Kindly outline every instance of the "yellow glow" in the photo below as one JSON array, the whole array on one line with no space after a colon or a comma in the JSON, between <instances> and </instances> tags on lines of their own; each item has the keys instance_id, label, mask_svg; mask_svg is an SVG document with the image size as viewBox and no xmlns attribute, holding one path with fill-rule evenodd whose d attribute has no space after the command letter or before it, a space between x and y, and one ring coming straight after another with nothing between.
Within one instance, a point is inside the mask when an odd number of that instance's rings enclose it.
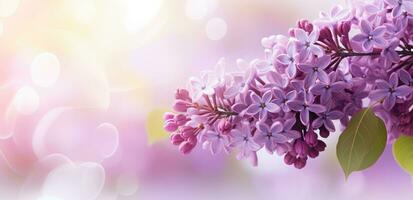
<instances>
[{"instance_id":1,"label":"yellow glow","mask_svg":"<svg viewBox=\"0 0 413 200\"><path fill-rule=\"evenodd\" d=\"M20 0L0 0L0 17L8 17L13 14L14 14L17 9L20 2Z\"/></svg>"},{"instance_id":2,"label":"yellow glow","mask_svg":"<svg viewBox=\"0 0 413 200\"><path fill-rule=\"evenodd\" d=\"M89 24L93 21L96 14L96 7L93 1L89 0L78 0L76 5L75 8L75 14L76 20L77 20L81 23L85 24Z\"/></svg>"},{"instance_id":3,"label":"yellow glow","mask_svg":"<svg viewBox=\"0 0 413 200\"><path fill-rule=\"evenodd\" d=\"M126 31L130 33L135 33L141 30L155 17L156 17L160 10L162 4L162 0L127 0L124 7L125 13L123 17L123 25Z\"/></svg>"}]
</instances>

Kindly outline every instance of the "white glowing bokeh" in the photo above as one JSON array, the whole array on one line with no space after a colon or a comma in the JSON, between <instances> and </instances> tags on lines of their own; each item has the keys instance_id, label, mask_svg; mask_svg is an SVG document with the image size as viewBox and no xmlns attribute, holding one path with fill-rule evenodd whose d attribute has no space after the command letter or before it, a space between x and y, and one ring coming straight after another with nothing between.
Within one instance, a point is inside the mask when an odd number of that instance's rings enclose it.
<instances>
[{"instance_id":1,"label":"white glowing bokeh","mask_svg":"<svg viewBox=\"0 0 413 200\"><path fill-rule=\"evenodd\" d=\"M96 7L93 1L89 0L77 0L75 6L75 17L79 22L84 24L88 24L92 23L93 19L95 18L96 12Z\"/></svg>"},{"instance_id":2,"label":"white glowing bokeh","mask_svg":"<svg viewBox=\"0 0 413 200\"><path fill-rule=\"evenodd\" d=\"M3 17L8 17L16 12L17 9L19 5L20 1L21 0L0 0L0 17L5 18Z\"/></svg>"},{"instance_id":3,"label":"white glowing bokeh","mask_svg":"<svg viewBox=\"0 0 413 200\"><path fill-rule=\"evenodd\" d=\"M3 23L0 22L0 37L2 35L4 31L4 27Z\"/></svg>"},{"instance_id":4,"label":"white glowing bokeh","mask_svg":"<svg viewBox=\"0 0 413 200\"><path fill-rule=\"evenodd\" d=\"M39 96L38 94L32 87L28 86L22 86L17 92L13 99L13 105L17 112L21 114L28 115L32 114L33 113L38 109L39 105Z\"/></svg>"},{"instance_id":5,"label":"white glowing bokeh","mask_svg":"<svg viewBox=\"0 0 413 200\"><path fill-rule=\"evenodd\" d=\"M68 164L58 167L50 172L44 182L42 191L43 195L48 196L64 199L73 199L90 200L95 199L100 193L104 185L105 179L105 173L104 169L101 165L96 163L88 162L89 163L75 164Z\"/></svg>"},{"instance_id":6,"label":"white glowing bokeh","mask_svg":"<svg viewBox=\"0 0 413 200\"><path fill-rule=\"evenodd\" d=\"M35 84L39 86L46 87L53 85L57 80L59 76L60 70L60 63L56 55L46 52L44 53L38 54L34 59L32 64L31 65L31 76L32 80Z\"/></svg>"},{"instance_id":7,"label":"white glowing bokeh","mask_svg":"<svg viewBox=\"0 0 413 200\"><path fill-rule=\"evenodd\" d=\"M194 20L198 20L203 18L216 9L217 5L217 1L215 0L187 0L185 8L185 13L187 17Z\"/></svg>"},{"instance_id":8,"label":"white glowing bokeh","mask_svg":"<svg viewBox=\"0 0 413 200\"><path fill-rule=\"evenodd\" d=\"M257 152L258 162L258 166L253 166L249 161L243 162L243 166L249 171L252 173L257 174L282 174L287 173L290 169L290 167L285 164L283 160L283 156L280 156L275 153L273 154L268 153L268 151L263 148Z\"/></svg>"},{"instance_id":9,"label":"white glowing bokeh","mask_svg":"<svg viewBox=\"0 0 413 200\"><path fill-rule=\"evenodd\" d=\"M136 193L138 189L138 186L137 177L133 175L124 173L120 175L119 176L116 181L116 189L119 195L128 196L132 195Z\"/></svg>"},{"instance_id":10,"label":"white glowing bokeh","mask_svg":"<svg viewBox=\"0 0 413 200\"><path fill-rule=\"evenodd\" d=\"M124 6L124 11L123 24L126 31L130 33L135 33L141 30L153 20L153 18L157 16L161 8L162 4L162 0L127 0Z\"/></svg>"},{"instance_id":11,"label":"white glowing bokeh","mask_svg":"<svg viewBox=\"0 0 413 200\"><path fill-rule=\"evenodd\" d=\"M56 197L48 196L47 196L43 196L37 199L38 200L64 200Z\"/></svg>"},{"instance_id":12,"label":"white glowing bokeh","mask_svg":"<svg viewBox=\"0 0 413 200\"><path fill-rule=\"evenodd\" d=\"M116 151L118 147L119 143L119 136L118 129L113 125L109 123L102 123L96 128L93 137L93 139L95 150L101 158L107 158L113 155Z\"/></svg>"},{"instance_id":13,"label":"white glowing bokeh","mask_svg":"<svg viewBox=\"0 0 413 200\"><path fill-rule=\"evenodd\" d=\"M207 37L211 40L219 40L223 38L226 35L227 31L227 25L225 21L223 19L219 18L213 18L209 20L206 25L206 33Z\"/></svg>"}]
</instances>

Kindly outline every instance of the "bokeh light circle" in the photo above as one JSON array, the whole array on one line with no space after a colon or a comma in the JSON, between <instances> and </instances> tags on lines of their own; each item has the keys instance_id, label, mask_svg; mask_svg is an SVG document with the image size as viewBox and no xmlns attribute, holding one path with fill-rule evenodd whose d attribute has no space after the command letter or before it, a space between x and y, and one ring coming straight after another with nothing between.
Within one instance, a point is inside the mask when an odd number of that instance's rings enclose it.
<instances>
[{"instance_id":1,"label":"bokeh light circle","mask_svg":"<svg viewBox=\"0 0 413 200\"><path fill-rule=\"evenodd\" d=\"M116 187L118 194L125 196L129 196L134 194L136 193L138 189L138 185L137 178L136 176L124 173L120 175L119 175L116 181Z\"/></svg>"},{"instance_id":2,"label":"bokeh light circle","mask_svg":"<svg viewBox=\"0 0 413 200\"><path fill-rule=\"evenodd\" d=\"M113 155L116 151L118 147L119 143L119 135L118 130L113 124L107 123L101 123L95 130L93 138L94 146L95 150L99 155L99 156L103 158L107 158Z\"/></svg>"},{"instance_id":3,"label":"bokeh light circle","mask_svg":"<svg viewBox=\"0 0 413 200\"><path fill-rule=\"evenodd\" d=\"M95 199L100 193L103 187L105 180L105 173L104 169L100 164L89 162L85 163L79 164L67 164L59 167L51 171L48 175L46 179L43 184L43 195L48 196L64 199L83 199L81 200Z\"/></svg>"},{"instance_id":4,"label":"bokeh light circle","mask_svg":"<svg viewBox=\"0 0 413 200\"><path fill-rule=\"evenodd\" d=\"M125 10L126 10L125 14L123 18L123 24L126 31L130 33L135 33L141 30L158 14L161 8L163 1L161 0L128 0L126 1Z\"/></svg>"},{"instance_id":5,"label":"bokeh light circle","mask_svg":"<svg viewBox=\"0 0 413 200\"><path fill-rule=\"evenodd\" d=\"M217 1L215 0L187 0L186 2L185 9L185 13L187 17L194 20L198 20L203 18L206 16L215 9L217 5Z\"/></svg>"},{"instance_id":6,"label":"bokeh light circle","mask_svg":"<svg viewBox=\"0 0 413 200\"><path fill-rule=\"evenodd\" d=\"M223 38L226 35L227 31L227 25L225 21L223 19L219 18L213 18L209 20L206 25L206 33L207 37L211 40L219 40Z\"/></svg>"},{"instance_id":7,"label":"bokeh light circle","mask_svg":"<svg viewBox=\"0 0 413 200\"><path fill-rule=\"evenodd\" d=\"M17 92L13 100L13 104L17 112L21 113L19 114L29 115L35 112L38 108L40 99L38 94L32 87L28 86L22 86Z\"/></svg>"},{"instance_id":8,"label":"bokeh light circle","mask_svg":"<svg viewBox=\"0 0 413 200\"><path fill-rule=\"evenodd\" d=\"M31 76L32 80L35 84L39 86L46 87L53 85L57 80L59 76L60 70L60 63L56 55L46 52L44 53L38 54L33 61L32 65L31 66Z\"/></svg>"}]
</instances>

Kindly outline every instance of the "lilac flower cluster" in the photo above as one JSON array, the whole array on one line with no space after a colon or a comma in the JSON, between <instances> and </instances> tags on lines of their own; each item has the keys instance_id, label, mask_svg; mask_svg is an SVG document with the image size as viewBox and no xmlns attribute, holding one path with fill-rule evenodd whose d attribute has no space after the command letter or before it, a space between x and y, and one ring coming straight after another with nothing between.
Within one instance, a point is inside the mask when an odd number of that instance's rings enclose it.
<instances>
[{"instance_id":1,"label":"lilac flower cluster","mask_svg":"<svg viewBox=\"0 0 413 200\"><path fill-rule=\"evenodd\" d=\"M306 165L308 157L315 158L326 148L326 144L321 140L337 130L338 123L345 127L353 115L361 109L374 104L374 112L384 120L390 136L394 138L401 134L413 135L413 0L376 0L371 3L353 0L350 9L345 9L339 6L334 7L330 13L321 13L320 18L314 21L300 20L295 28L289 29L289 36L275 35L261 39L265 54L264 59L256 59L249 63L242 60L236 61L240 71L230 73L226 72L224 59L219 61L215 70L203 72L200 78L194 77L190 79L188 89L177 89L173 108L175 113L165 113L165 129L170 132L172 143L179 146L180 151L185 154L190 152L198 143L215 154L222 152L238 151L238 159L250 159L255 166L258 162L257 151L264 149L271 154L275 152L284 157L285 163L300 169Z\"/></svg>"}]
</instances>

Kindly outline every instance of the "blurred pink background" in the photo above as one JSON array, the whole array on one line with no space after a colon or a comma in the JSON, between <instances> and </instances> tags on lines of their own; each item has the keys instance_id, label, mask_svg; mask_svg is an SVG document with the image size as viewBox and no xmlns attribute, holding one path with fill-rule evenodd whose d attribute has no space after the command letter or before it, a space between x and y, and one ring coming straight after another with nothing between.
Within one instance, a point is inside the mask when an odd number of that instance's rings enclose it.
<instances>
[{"instance_id":1,"label":"blurred pink background","mask_svg":"<svg viewBox=\"0 0 413 200\"><path fill-rule=\"evenodd\" d=\"M391 155L391 146L387 147L383 157L370 169L352 174L346 182L335 155L336 134L329 138L327 150L319 158L310 161L305 169L299 170L284 165L280 157L268 155L264 152L259 152L260 162L259 167L251 167L247 162L237 161L233 155L211 156L208 151L197 149L189 156L181 155L176 147L169 143L168 136L162 129L162 113L170 107L175 89L186 86L187 77L199 74L200 70L211 69L219 58L224 57L232 67L238 57L248 60L264 56L260 44L261 38L273 34L284 34L301 18L315 19L320 11L326 11L336 4L346 5L344 0L227 0L223 1L215 0L0 0L0 200L57 200L200 199L339 199L360 199L367 200L388 199L413 200L413 186L411 178L397 166Z\"/></svg>"}]
</instances>

